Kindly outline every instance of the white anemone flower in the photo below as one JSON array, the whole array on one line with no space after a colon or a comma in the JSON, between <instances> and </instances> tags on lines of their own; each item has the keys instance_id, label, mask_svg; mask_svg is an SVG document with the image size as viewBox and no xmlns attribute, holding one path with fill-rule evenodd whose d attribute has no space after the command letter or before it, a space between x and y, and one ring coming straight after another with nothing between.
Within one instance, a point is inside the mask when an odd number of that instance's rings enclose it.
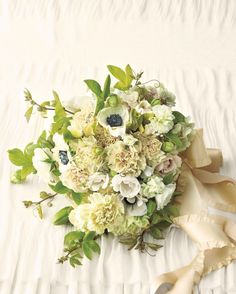
<instances>
[{"instance_id":1,"label":"white anemone flower","mask_svg":"<svg viewBox=\"0 0 236 294\"><path fill-rule=\"evenodd\" d=\"M104 174L99 172L97 172L90 176L89 175L88 183L88 187L93 191L99 191L100 187L102 189L106 189L108 185L109 181L109 176L108 174Z\"/></svg>"},{"instance_id":2,"label":"white anemone flower","mask_svg":"<svg viewBox=\"0 0 236 294\"><path fill-rule=\"evenodd\" d=\"M136 198L138 197L133 197L135 198L128 199L129 204L126 205L126 209L127 215L132 216L142 216L146 214L147 212L147 206L145 202L140 199ZM133 205L132 203L133 200Z\"/></svg>"},{"instance_id":3,"label":"white anemone flower","mask_svg":"<svg viewBox=\"0 0 236 294\"><path fill-rule=\"evenodd\" d=\"M125 198L132 198L138 195L139 191L140 193L141 186L139 182L136 177L132 176L123 176L119 174L117 175L115 175L112 180L112 186L114 191L116 192L120 192L121 196Z\"/></svg>"},{"instance_id":4,"label":"white anemone flower","mask_svg":"<svg viewBox=\"0 0 236 294\"><path fill-rule=\"evenodd\" d=\"M32 159L32 161L33 165L37 172L37 173L41 179L47 183L51 181L52 180L52 176L50 171L51 169L51 164L44 161L50 158L52 154L48 148L46 149L36 148L34 151L34 155Z\"/></svg>"},{"instance_id":5,"label":"white anemone flower","mask_svg":"<svg viewBox=\"0 0 236 294\"><path fill-rule=\"evenodd\" d=\"M108 107L103 109L98 113L97 118L99 124L108 130L112 136L116 137L125 135L126 131L126 124L128 123L129 119L129 113L127 107L119 105L120 106L112 107Z\"/></svg>"},{"instance_id":6,"label":"white anemone flower","mask_svg":"<svg viewBox=\"0 0 236 294\"><path fill-rule=\"evenodd\" d=\"M58 162L60 172L62 172L66 169L67 169L69 162L73 161L72 160L68 144L65 141L63 136L57 133L55 134L54 134L53 138L52 138L55 144L55 146L52 150L52 156L55 161Z\"/></svg>"}]
</instances>

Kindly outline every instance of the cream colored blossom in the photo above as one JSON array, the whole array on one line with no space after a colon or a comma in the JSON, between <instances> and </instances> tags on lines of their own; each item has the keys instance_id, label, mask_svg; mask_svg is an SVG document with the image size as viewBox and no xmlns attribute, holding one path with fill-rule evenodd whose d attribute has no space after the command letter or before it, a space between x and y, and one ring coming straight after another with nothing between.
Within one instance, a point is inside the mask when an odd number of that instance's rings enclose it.
<instances>
[{"instance_id":1,"label":"cream colored blossom","mask_svg":"<svg viewBox=\"0 0 236 294\"><path fill-rule=\"evenodd\" d=\"M170 201L175 190L176 186L176 184L170 184L166 186L165 185L164 191L163 189L162 193L158 194L155 198L157 206L157 210L160 210L164 208Z\"/></svg>"},{"instance_id":2,"label":"cream colored blossom","mask_svg":"<svg viewBox=\"0 0 236 294\"><path fill-rule=\"evenodd\" d=\"M87 171L82 169L78 167L73 163L69 165L69 166L60 176L60 180L62 181L63 185L71 189L75 192L83 192L87 191L87 185L88 177L89 175Z\"/></svg>"},{"instance_id":3,"label":"cream colored blossom","mask_svg":"<svg viewBox=\"0 0 236 294\"><path fill-rule=\"evenodd\" d=\"M68 129L72 134L74 137L79 138L83 136L83 135L88 136L93 134L93 128L94 120L93 107L92 105L88 105L88 106L83 108L78 112L75 113L71 121L71 125L68 128Z\"/></svg>"},{"instance_id":4,"label":"cream colored blossom","mask_svg":"<svg viewBox=\"0 0 236 294\"><path fill-rule=\"evenodd\" d=\"M120 141L116 141L115 143L107 147L107 157L108 165L110 169L118 173L120 173L124 175L139 176L146 166L146 160L144 156L141 152L141 149L139 144L131 146L128 146L123 143L125 142Z\"/></svg>"},{"instance_id":5,"label":"cream colored blossom","mask_svg":"<svg viewBox=\"0 0 236 294\"><path fill-rule=\"evenodd\" d=\"M157 138L155 135L150 135L148 136L144 134L138 133L137 132L136 137L140 140L142 147L142 152L146 158L147 160L148 165L153 166L160 160L160 156L162 155L161 148L162 144Z\"/></svg>"},{"instance_id":6,"label":"cream colored blossom","mask_svg":"<svg viewBox=\"0 0 236 294\"><path fill-rule=\"evenodd\" d=\"M75 150L75 154L73 158L75 162L78 167L84 170L87 170L89 174L92 174L102 169L104 165L102 148L97 144L97 140L92 136L88 137L84 137L78 140L78 142L73 145L73 149Z\"/></svg>"},{"instance_id":7,"label":"cream colored blossom","mask_svg":"<svg viewBox=\"0 0 236 294\"><path fill-rule=\"evenodd\" d=\"M114 226L121 225L123 220L124 211L124 207L122 202L117 194L105 194L105 195L98 193L94 193L89 196L89 203L83 204L80 205L71 212L69 218L72 224L75 225L78 230L87 231L94 231L98 234L103 234L106 228L110 232L112 232Z\"/></svg>"}]
</instances>

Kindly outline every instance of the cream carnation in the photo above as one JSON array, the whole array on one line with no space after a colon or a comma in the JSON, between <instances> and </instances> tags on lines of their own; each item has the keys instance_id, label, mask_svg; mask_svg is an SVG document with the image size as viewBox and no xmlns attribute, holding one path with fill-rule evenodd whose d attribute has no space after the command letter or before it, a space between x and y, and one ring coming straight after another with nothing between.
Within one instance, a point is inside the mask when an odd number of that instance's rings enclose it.
<instances>
[{"instance_id":1,"label":"cream carnation","mask_svg":"<svg viewBox=\"0 0 236 294\"><path fill-rule=\"evenodd\" d=\"M78 230L85 231L94 231L98 234L103 234L106 229L112 232L113 226L117 225L122 223L123 219L124 212L124 208L123 204L118 195L114 194L109 194L104 195L99 193L94 193L89 196L89 203L80 205L71 212L69 218L72 224L76 226Z\"/></svg>"},{"instance_id":2,"label":"cream carnation","mask_svg":"<svg viewBox=\"0 0 236 294\"><path fill-rule=\"evenodd\" d=\"M125 142L120 141L116 141L115 143L107 147L107 157L108 165L110 169L118 173L120 173L126 175L139 176L146 166L146 160L143 154L141 153L141 149L139 145L128 146L123 143Z\"/></svg>"}]
</instances>

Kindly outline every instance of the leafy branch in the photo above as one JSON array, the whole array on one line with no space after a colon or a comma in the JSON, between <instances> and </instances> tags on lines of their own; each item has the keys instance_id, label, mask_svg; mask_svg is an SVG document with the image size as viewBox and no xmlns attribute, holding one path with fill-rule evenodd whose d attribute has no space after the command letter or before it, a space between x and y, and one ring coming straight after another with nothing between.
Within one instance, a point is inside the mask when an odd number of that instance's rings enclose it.
<instances>
[{"instance_id":1,"label":"leafy branch","mask_svg":"<svg viewBox=\"0 0 236 294\"><path fill-rule=\"evenodd\" d=\"M25 101L29 102L31 105L27 110L25 114L25 116L27 120L27 123L30 119L33 111L33 109L36 105L38 111L45 115L47 111L56 111L56 108L55 101L46 101L40 104L35 101L32 97L32 95L28 89L25 89L24 93L25 99ZM63 109L66 113L74 115L73 114L75 113L63 107ZM55 98L55 92L53 92L54 96Z\"/></svg>"},{"instance_id":2,"label":"leafy branch","mask_svg":"<svg viewBox=\"0 0 236 294\"><path fill-rule=\"evenodd\" d=\"M70 264L74 267L78 265L82 265L82 260L84 256L91 260L93 256L94 252L100 254L100 247L96 241L96 240L99 236L94 232L90 232L86 233L79 231L72 231L67 234L64 238L64 252L67 253L58 259L58 263L64 263L64 262L69 260Z\"/></svg>"}]
</instances>

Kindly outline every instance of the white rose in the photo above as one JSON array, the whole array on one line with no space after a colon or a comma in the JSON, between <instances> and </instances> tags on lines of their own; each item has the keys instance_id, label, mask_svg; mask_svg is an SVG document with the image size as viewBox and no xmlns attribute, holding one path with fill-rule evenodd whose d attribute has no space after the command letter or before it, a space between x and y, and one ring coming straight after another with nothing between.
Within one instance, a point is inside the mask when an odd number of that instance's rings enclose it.
<instances>
[{"instance_id":1,"label":"white rose","mask_svg":"<svg viewBox=\"0 0 236 294\"><path fill-rule=\"evenodd\" d=\"M112 184L114 191L119 192L120 192L121 195L126 198L130 198L134 197L140 192L140 188L141 188L140 184L136 177L131 176L127 176L115 175L112 180Z\"/></svg>"},{"instance_id":2,"label":"white rose","mask_svg":"<svg viewBox=\"0 0 236 294\"><path fill-rule=\"evenodd\" d=\"M99 172L97 172L90 176L89 175L88 183L88 187L93 191L97 191L101 188L104 189L108 186L109 180L109 176L101 173Z\"/></svg>"},{"instance_id":3,"label":"white rose","mask_svg":"<svg viewBox=\"0 0 236 294\"><path fill-rule=\"evenodd\" d=\"M46 183L50 182L52 177L51 172L50 174L51 164L44 161L48 159L52 156L52 155L49 149L44 149L44 150L40 148L36 148L34 151L34 155L32 159L32 162L34 167L37 171L37 173L41 179L42 178Z\"/></svg>"},{"instance_id":4,"label":"white rose","mask_svg":"<svg viewBox=\"0 0 236 294\"><path fill-rule=\"evenodd\" d=\"M157 210L160 210L164 208L170 201L175 190L176 186L176 184L170 184L166 186L165 185L164 191L163 189L162 193L158 194L155 198L157 206Z\"/></svg>"}]
</instances>

